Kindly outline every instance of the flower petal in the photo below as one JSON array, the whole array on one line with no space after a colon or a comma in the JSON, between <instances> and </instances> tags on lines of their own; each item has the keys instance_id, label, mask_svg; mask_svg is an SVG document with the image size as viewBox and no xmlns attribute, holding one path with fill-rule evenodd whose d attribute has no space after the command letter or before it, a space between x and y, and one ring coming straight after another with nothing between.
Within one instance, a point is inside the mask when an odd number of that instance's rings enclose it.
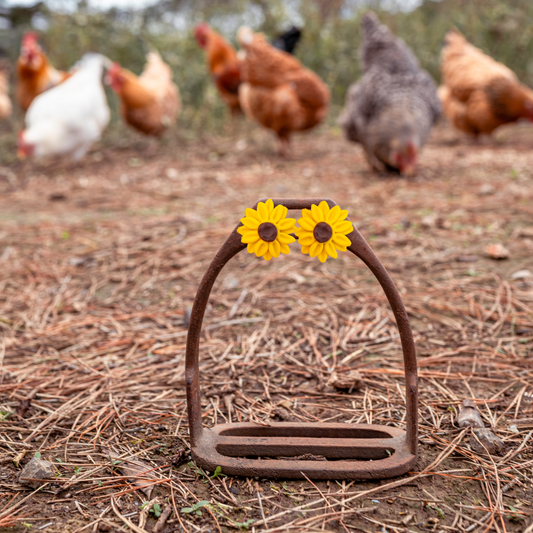
<instances>
[{"instance_id":1,"label":"flower petal","mask_svg":"<svg viewBox=\"0 0 533 533\"><path fill-rule=\"evenodd\" d=\"M337 251L335 248L335 247L331 241L330 241L326 243L324 248L326 253L333 258L337 258Z\"/></svg>"},{"instance_id":2,"label":"flower petal","mask_svg":"<svg viewBox=\"0 0 533 533\"><path fill-rule=\"evenodd\" d=\"M295 242L295 238L285 233L279 233L277 239L280 243L281 244L289 244L293 242Z\"/></svg>"},{"instance_id":3,"label":"flower petal","mask_svg":"<svg viewBox=\"0 0 533 533\"><path fill-rule=\"evenodd\" d=\"M308 218L303 217L298 220L298 224L303 228L308 231L312 232L313 231L316 224L311 220Z\"/></svg>"},{"instance_id":4,"label":"flower petal","mask_svg":"<svg viewBox=\"0 0 533 533\"><path fill-rule=\"evenodd\" d=\"M256 210L250 208L246 208L245 213L246 217L253 218L260 220L259 216Z\"/></svg>"},{"instance_id":5,"label":"flower petal","mask_svg":"<svg viewBox=\"0 0 533 533\"><path fill-rule=\"evenodd\" d=\"M302 217L311 221L313 220L312 214L310 210L308 209L302 209Z\"/></svg>"},{"instance_id":6,"label":"flower petal","mask_svg":"<svg viewBox=\"0 0 533 533\"><path fill-rule=\"evenodd\" d=\"M319 255L323 250L324 246L323 244L316 241L315 241L310 247L309 253L311 257L315 257Z\"/></svg>"},{"instance_id":7,"label":"flower petal","mask_svg":"<svg viewBox=\"0 0 533 533\"><path fill-rule=\"evenodd\" d=\"M321 210L324 216L323 220L326 221L329 214L330 210L329 206L326 201L322 200L324 201L320 202L319 207Z\"/></svg>"},{"instance_id":8,"label":"flower petal","mask_svg":"<svg viewBox=\"0 0 533 533\"><path fill-rule=\"evenodd\" d=\"M269 216L270 215L274 209L274 204L272 199L268 199L265 203L265 205L268 211Z\"/></svg>"},{"instance_id":9,"label":"flower petal","mask_svg":"<svg viewBox=\"0 0 533 533\"><path fill-rule=\"evenodd\" d=\"M260 239L258 234L255 232L253 233L249 233L245 235L241 238L241 242L245 244L249 243L253 243L259 240Z\"/></svg>"},{"instance_id":10,"label":"flower petal","mask_svg":"<svg viewBox=\"0 0 533 533\"><path fill-rule=\"evenodd\" d=\"M301 251L304 254L309 254L309 251L310 247L308 246L302 246Z\"/></svg>"},{"instance_id":11,"label":"flower petal","mask_svg":"<svg viewBox=\"0 0 533 533\"><path fill-rule=\"evenodd\" d=\"M337 245L337 248L342 247L344 248L351 245L351 241L345 236L341 234L335 234L332 240L335 245Z\"/></svg>"},{"instance_id":12,"label":"flower petal","mask_svg":"<svg viewBox=\"0 0 533 533\"><path fill-rule=\"evenodd\" d=\"M324 215L322 211L317 205L313 204L311 207L311 211L313 220L317 223L324 221Z\"/></svg>"},{"instance_id":13,"label":"flower petal","mask_svg":"<svg viewBox=\"0 0 533 533\"><path fill-rule=\"evenodd\" d=\"M330 211L328 215L326 220L330 225L333 224L339 220L341 214L341 210L340 206L336 205Z\"/></svg>"},{"instance_id":14,"label":"flower petal","mask_svg":"<svg viewBox=\"0 0 533 533\"><path fill-rule=\"evenodd\" d=\"M276 240L275 240L269 243L269 253L274 257L278 257L281 251L281 247L280 243Z\"/></svg>"},{"instance_id":15,"label":"flower petal","mask_svg":"<svg viewBox=\"0 0 533 533\"><path fill-rule=\"evenodd\" d=\"M279 223L286 215L288 211L286 207L282 205L279 205L275 207L270 215L270 221L275 223Z\"/></svg>"},{"instance_id":16,"label":"flower petal","mask_svg":"<svg viewBox=\"0 0 533 533\"><path fill-rule=\"evenodd\" d=\"M265 254L264 254L263 258L267 261L269 261L272 257L272 255L268 252Z\"/></svg>"},{"instance_id":17,"label":"flower petal","mask_svg":"<svg viewBox=\"0 0 533 533\"><path fill-rule=\"evenodd\" d=\"M264 255L268 250L268 243L264 241L260 240L259 240L255 248L255 254L259 257Z\"/></svg>"},{"instance_id":18,"label":"flower petal","mask_svg":"<svg viewBox=\"0 0 533 533\"><path fill-rule=\"evenodd\" d=\"M292 218L286 218L281 220L278 224L278 229L281 231L287 232L292 230L296 223L296 220Z\"/></svg>"},{"instance_id":19,"label":"flower petal","mask_svg":"<svg viewBox=\"0 0 533 533\"><path fill-rule=\"evenodd\" d=\"M259 240L253 243L248 243L247 248L248 252L251 253L255 253L255 251L257 247L260 243L261 241Z\"/></svg>"},{"instance_id":20,"label":"flower petal","mask_svg":"<svg viewBox=\"0 0 533 533\"><path fill-rule=\"evenodd\" d=\"M306 236L301 236L298 241L300 243L298 244L310 246L314 243L317 242L315 238L311 235L307 234Z\"/></svg>"},{"instance_id":21,"label":"flower petal","mask_svg":"<svg viewBox=\"0 0 533 533\"><path fill-rule=\"evenodd\" d=\"M349 221L339 221L341 222L337 222L334 226L334 230L336 233L340 233L345 234L350 233L353 229L352 223Z\"/></svg>"},{"instance_id":22,"label":"flower petal","mask_svg":"<svg viewBox=\"0 0 533 533\"><path fill-rule=\"evenodd\" d=\"M296 228L294 232L297 236L301 237L310 236L312 237L313 236L313 232L311 232L300 227L301 228Z\"/></svg>"},{"instance_id":23,"label":"flower petal","mask_svg":"<svg viewBox=\"0 0 533 533\"><path fill-rule=\"evenodd\" d=\"M263 202L259 202L257 210L259 216L259 220L263 222L268 220L269 213L266 204Z\"/></svg>"},{"instance_id":24,"label":"flower petal","mask_svg":"<svg viewBox=\"0 0 533 533\"><path fill-rule=\"evenodd\" d=\"M290 253L290 249L288 245L283 243L280 243L280 249L281 253L285 254L289 254Z\"/></svg>"},{"instance_id":25,"label":"flower petal","mask_svg":"<svg viewBox=\"0 0 533 533\"><path fill-rule=\"evenodd\" d=\"M239 226L237 229L237 232L242 235L243 235L248 232L248 228L247 228L243 226Z\"/></svg>"},{"instance_id":26,"label":"flower petal","mask_svg":"<svg viewBox=\"0 0 533 533\"><path fill-rule=\"evenodd\" d=\"M259 220L255 218L247 217L241 219L241 223L246 227L250 229L257 229L260 224Z\"/></svg>"},{"instance_id":27,"label":"flower petal","mask_svg":"<svg viewBox=\"0 0 533 533\"><path fill-rule=\"evenodd\" d=\"M319 260L323 263L327 260L328 256L328 255L324 249L318 256Z\"/></svg>"}]
</instances>

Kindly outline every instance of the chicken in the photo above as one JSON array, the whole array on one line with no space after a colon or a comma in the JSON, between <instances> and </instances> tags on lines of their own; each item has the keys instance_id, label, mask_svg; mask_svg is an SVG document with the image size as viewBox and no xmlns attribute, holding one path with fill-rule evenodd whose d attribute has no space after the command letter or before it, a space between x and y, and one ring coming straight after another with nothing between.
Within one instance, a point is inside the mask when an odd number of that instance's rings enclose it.
<instances>
[{"instance_id":1,"label":"chicken","mask_svg":"<svg viewBox=\"0 0 533 533\"><path fill-rule=\"evenodd\" d=\"M270 45L262 34L254 34L249 27L240 27L237 37L245 53L242 66L243 82L239 89L239 100L246 115L277 134L280 142L280 154L286 155L289 148L289 140L292 132L307 130L316 126L325 118L330 100L330 94L328 88L316 74L307 69L293 56Z\"/></svg>"},{"instance_id":2,"label":"chicken","mask_svg":"<svg viewBox=\"0 0 533 533\"><path fill-rule=\"evenodd\" d=\"M209 68L214 82L222 98L225 102L233 115L239 114L241 111L238 92L241 81L241 63L234 48L223 37L213 30L205 23L201 23L195 27L195 37L199 46L205 50Z\"/></svg>"},{"instance_id":3,"label":"chicken","mask_svg":"<svg viewBox=\"0 0 533 533\"><path fill-rule=\"evenodd\" d=\"M446 114L457 128L471 135L490 134L501 125L515 121L521 118L533 120L533 91L520 83L515 74L503 64L496 61L473 46L457 31L453 30L447 33L441 56L441 68L443 84L439 89L439 96Z\"/></svg>"},{"instance_id":4,"label":"chicken","mask_svg":"<svg viewBox=\"0 0 533 533\"><path fill-rule=\"evenodd\" d=\"M50 65L47 57L40 46L37 41L37 34L30 32L23 36L20 55L17 62L17 77L16 98L23 111L27 111L34 98L48 89L57 85L69 77L70 73L59 71Z\"/></svg>"},{"instance_id":5,"label":"chicken","mask_svg":"<svg viewBox=\"0 0 533 533\"><path fill-rule=\"evenodd\" d=\"M11 101L9 97L9 78L10 66L8 60L4 58L0 57L0 119L10 117L12 110L12 105Z\"/></svg>"},{"instance_id":6,"label":"chicken","mask_svg":"<svg viewBox=\"0 0 533 533\"><path fill-rule=\"evenodd\" d=\"M360 51L363 68L363 77L350 87L347 94L345 107L339 119L346 138L362 145L369 164L375 171L396 170L405 176L414 172L418 154L428 137L432 127L439 115L441 110L435 83L428 73L420 69L417 59L403 41L393 35L386 26L382 25L373 13L367 13L362 19L363 37Z\"/></svg>"},{"instance_id":7,"label":"chicken","mask_svg":"<svg viewBox=\"0 0 533 533\"><path fill-rule=\"evenodd\" d=\"M99 54L86 54L79 63L76 71L68 80L38 96L32 103L26 115L26 129L20 132L18 143L18 157L33 155L37 157L69 155L73 161L78 161L84 156L95 141L99 140L110 119L110 113L101 80L104 66L111 62Z\"/></svg>"},{"instance_id":8,"label":"chicken","mask_svg":"<svg viewBox=\"0 0 533 533\"><path fill-rule=\"evenodd\" d=\"M159 136L170 126L174 124L181 108L181 102L179 90L172 80L172 72L170 68L161 58L158 52L149 52L147 56L147 62L141 75L137 76L128 70L121 67L118 63L114 63L108 71L106 81L119 96L121 100L121 112L125 121L139 131L147 135Z\"/></svg>"}]
</instances>

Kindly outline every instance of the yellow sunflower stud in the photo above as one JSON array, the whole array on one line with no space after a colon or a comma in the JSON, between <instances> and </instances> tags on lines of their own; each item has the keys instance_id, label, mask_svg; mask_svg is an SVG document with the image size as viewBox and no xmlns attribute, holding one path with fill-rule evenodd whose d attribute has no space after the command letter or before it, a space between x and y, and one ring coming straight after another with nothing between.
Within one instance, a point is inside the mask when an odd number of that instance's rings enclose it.
<instances>
[{"instance_id":1,"label":"yellow sunflower stud","mask_svg":"<svg viewBox=\"0 0 533 533\"><path fill-rule=\"evenodd\" d=\"M351 241L345 236L354 230L351 221L344 220L348 214L348 210L341 210L340 206L329 207L326 201L322 201L318 206L313 204L310 210L306 209L302 210L302 217L298 221L300 226L295 231L304 254L308 254L312 257L318 257L321 262L325 262L329 256L337 259L337 250L342 251L346 251L347 247L351 245Z\"/></svg>"},{"instance_id":2,"label":"yellow sunflower stud","mask_svg":"<svg viewBox=\"0 0 533 533\"><path fill-rule=\"evenodd\" d=\"M257 257L263 257L267 262L273 257L278 257L280 253L289 254L290 250L288 244L294 242L295 238L290 235L294 230L296 220L291 218L285 218L288 212L287 208L281 205L274 207L274 202L270 199L265 202L260 202L257 207L257 211L248 207L245 212L245 217L241 219L242 225L236 230L241 236L241 242L247 245L247 251L250 253L255 253Z\"/></svg>"}]
</instances>

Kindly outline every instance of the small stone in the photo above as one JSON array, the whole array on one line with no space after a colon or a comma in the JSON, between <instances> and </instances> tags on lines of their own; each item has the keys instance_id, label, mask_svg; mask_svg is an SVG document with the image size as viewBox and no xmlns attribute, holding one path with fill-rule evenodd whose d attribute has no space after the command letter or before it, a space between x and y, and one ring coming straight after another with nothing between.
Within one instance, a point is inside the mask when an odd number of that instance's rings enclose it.
<instances>
[{"instance_id":1,"label":"small stone","mask_svg":"<svg viewBox=\"0 0 533 533\"><path fill-rule=\"evenodd\" d=\"M246 140L242 139L236 143L236 147L237 151L242 151L246 150L247 146L247 144Z\"/></svg>"},{"instance_id":2,"label":"small stone","mask_svg":"<svg viewBox=\"0 0 533 533\"><path fill-rule=\"evenodd\" d=\"M516 425L511 425L510 427L509 425L509 430L516 434L519 434L519 431Z\"/></svg>"},{"instance_id":3,"label":"small stone","mask_svg":"<svg viewBox=\"0 0 533 533\"><path fill-rule=\"evenodd\" d=\"M459 262L477 262L478 258L478 256L474 255L461 255L456 257L456 261Z\"/></svg>"},{"instance_id":4,"label":"small stone","mask_svg":"<svg viewBox=\"0 0 533 533\"><path fill-rule=\"evenodd\" d=\"M520 233L519 233L521 237L533 237L533 226L531 227L520 228Z\"/></svg>"},{"instance_id":5,"label":"small stone","mask_svg":"<svg viewBox=\"0 0 533 533\"><path fill-rule=\"evenodd\" d=\"M233 486L229 487L229 490L232 494L239 495L241 494L239 489L236 487Z\"/></svg>"},{"instance_id":6,"label":"small stone","mask_svg":"<svg viewBox=\"0 0 533 533\"><path fill-rule=\"evenodd\" d=\"M406 526L413 520L413 516L412 514L408 514L408 515L404 517L401 521L402 525Z\"/></svg>"},{"instance_id":7,"label":"small stone","mask_svg":"<svg viewBox=\"0 0 533 533\"><path fill-rule=\"evenodd\" d=\"M511 279L516 280L527 279L525 278L533 277L533 273L529 270L521 270L517 271L511 275Z\"/></svg>"},{"instance_id":8,"label":"small stone","mask_svg":"<svg viewBox=\"0 0 533 533\"><path fill-rule=\"evenodd\" d=\"M27 485L33 488L37 488L46 482L45 480L53 478L55 470L52 463L36 457L34 457L23 469L19 477L19 482L22 484Z\"/></svg>"},{"instance_id":9,"label":"small stone","mask_svg":"<svg viewBox=\"0 0 533 533\"><path fill-rule=\"evenodd\" d=\"M498 259L499 260L508 258L510 254L509 250L506 247L499 243L494 243L488 245L485 250L488 256L494 259Z\"/></svg>"},{"instance_id":10,"label":"small stone","mask_svg":"<svg viewBox=\"0 0 533 533\"><path fill-rule=\"evenodd\" d=\"M63 201L67 200L67 196L65 194L58 192L60 193L54 193L50 194L48 198L49 198L50 201L55 202Z\"/></svg>"},{"instance_id":11,"label":"small stone","mask_svg":"<svg viewBox=\"0 0 533 533\"><path fill-rule=\"evenodd\" d=\"M400 223L402 227L402 229L406 230L411 227L411 223L406 217L402 217L400 221Z\"/></svg>"},{"instance_id":12,"label":"small stone","mask_svg":"<svg viewBox=\"0 0 533 533\"><path fill-rule=\"evenodd\" d=\"M479 188L478 193L479 196L486 196L494 194L496 190L494 186L488 183L485 183Z\"/></svg>"},{"instance_id":13,"label":"small stone","mask_svg":"<svg viewBox=\"0 0 533 533\"><path fill-rule=\"evenodd\" d=\"M481 416L474 403L472 400L468 399L464 400L462 408L458 416L458 426L462 428L468 427L479 428L483 428L484 426Z\"/></svg>"},{"instance_id":14,"label":"small stone","mask_svg":"<svg viewBox=\"0 0 533 533\"><path fill-rule=\"evenodd\" d=\"M450 229L452 226L452 222L443 216L438 216L436 220L436 226L440 229Z\"/></svg>"},{"instance_id":15,"label":"small stone","mask_svg":"<svg viewBox=\"0 0 533 533\"><path fill-rule=\"evenodd\" d=\"M435 226L437 221L437 216L435 215L427 215L422 218L420 224L422 228L429 229Z\"/></svg>"},{"instance_id":16,"label":"small stone","mask_svg":"<svg viewBox=\"0 0 533 533\"><path fill-rule=\"evenodd\" d=\"M178 179L179 175L179 172L174 168L170 168L172 167L165 169L165 176L169 179L174 180Z\"/></svg>"},{"instance_id":17,"label":"small stone","mask_svg":"<svg viewBox=\"0 0 533 533\"><path fill-rule=\"evenodd\" d=\"M278 405L279 405L286 409L291 409L293 405L293 403L289 400L283 400L278 403Z\"/></svg>"},{"instance_id":18,"label":"small stone","mask_svg":"<svg viewBox=\"0 0 533 533\"><path fill-rule=\"evenodd\" d=\"M189 305L185 308L184 312L183 321L183 326L187 328L189 328L188 327L190 323L192 308L193 307Z\"/></svg>"},{"instance_id":19,"label":"small stone","mask_svg":"<svg viewBox=\"0 0 533 533\"><path fill-rule=\"evenodd\" d=\"M470 438L470 447L476 452L482 454L486 454L487 452L492 455L495 454L499 454L504 450L505 446L504 442L489 429L487 428L475 428Z\"/></svg>"},{"instance_id":20,"label":"small stone","mask_svg":"<svg viewBox=\"0 0 533 533\"><path fill-rule=\"evenodd\" d=\"M350 392L354 390L358 390L363 387L364 383L361 376L360 372L356 370L353 370L342 374L338 374L335 372L332 373L330 379L329 377L328 383L334 387L340 390L346 390Z\"/></svg>"}]
</instances>

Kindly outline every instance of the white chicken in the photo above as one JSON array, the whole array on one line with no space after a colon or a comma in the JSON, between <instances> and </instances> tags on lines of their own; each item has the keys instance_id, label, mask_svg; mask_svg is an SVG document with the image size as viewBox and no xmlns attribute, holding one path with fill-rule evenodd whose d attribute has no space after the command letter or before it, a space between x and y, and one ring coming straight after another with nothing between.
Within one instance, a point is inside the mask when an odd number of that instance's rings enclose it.
<instances>
[{"instance_id":1,"label":"white chicken","mask_svg":"<svg viewBox=\"0 0 533 533\"><path fill-rule=\"evenodd\" d=\"M73 161L79 161L87 152L95 141L99 140L110 119L110 113L102 83L103 69L111 62L102 55L90 53L84 56L76 67L75 73L63 83L39 95L31 104L26 115L26 129L20 132L18 142L18 157L31 156L38 158L49 156L70 156Z\"/></svg>"}]
</instances>

